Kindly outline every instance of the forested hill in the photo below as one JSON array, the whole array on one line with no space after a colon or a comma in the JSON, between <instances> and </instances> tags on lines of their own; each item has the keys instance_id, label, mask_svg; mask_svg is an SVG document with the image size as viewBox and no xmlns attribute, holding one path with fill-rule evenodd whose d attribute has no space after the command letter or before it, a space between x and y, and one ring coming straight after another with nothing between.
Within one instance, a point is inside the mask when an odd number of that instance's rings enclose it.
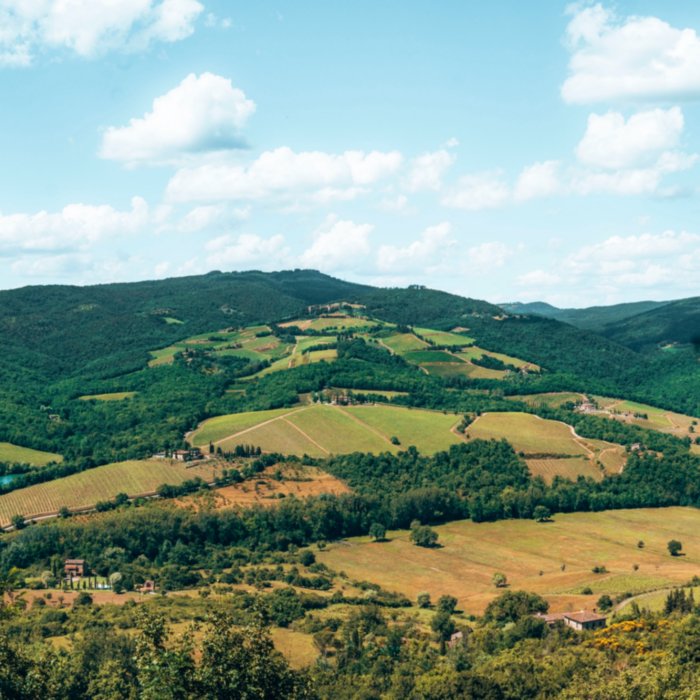
<instances>
[{"instance_id":1,"label":"forested hill","mask_svg":"<svg viewBox=\"0 0 700 700\"><path fill-rule=\"evenodd\" d=\"M605 336L634 349L642 349L667 344L679 343L683 344L692 343L696 346L700 346L700 296L672 302L645 312L608 325L602 331Z\"/></svg>"},{"instance_id":2,"label":"forested hill","mask_svg":"<svg viewBox=\"0 0 700 700\"><path fill-rule=\"evenodd\" d=\"M58 377L76 372L99 376L110 370L122 371L131 365L136 368L144 365L150 349L169 344L187 336L224 327L278 319L297 314L307 306L360 295L369 288L345 282L308 269L284 272L264 273L255 271L238 273L213 272L206 275L143 282L89 286L38 286L0 292L0 326L6 358L11 358L13 364L38 370L50 377Z\"/></svg>"},{"instance_id":3,"label":"forested hill","mask_svg":"<svg viewBox=\"0 0 700 700\"><path fill-rule=\"evenodd\" d=\"M605 306L598 306L583 308L559 308L543 302L522 303L518 302L501 304L500 306L508 313L523 315L536 315L554 319L583 329L601 332L609 325L623 322L627 319L662 307L674 302L641 301Z\"/></svg>"}]
</instances>

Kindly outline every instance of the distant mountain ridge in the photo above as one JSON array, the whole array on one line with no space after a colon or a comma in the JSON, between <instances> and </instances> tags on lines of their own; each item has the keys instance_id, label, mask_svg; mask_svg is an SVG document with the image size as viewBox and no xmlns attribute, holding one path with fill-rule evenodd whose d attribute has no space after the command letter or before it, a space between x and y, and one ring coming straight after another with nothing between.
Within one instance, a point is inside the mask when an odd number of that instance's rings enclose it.
<instances>
[{"instance_id":1,"label":"distant mountain ridge","mask_svg":"<svg viewBox=\"0 0 700 700\"><path fill-rule=\"evenodd\" d=\"M509 313L537 315L555 319L583 329L601 332L608 325L622 321L633 316L647 312L667 305L674 302L643 301L604 306L598 306L583 308L559 308L545 302L522 303L518 302L500 304L500 306Z\"/></svg>"}]
</instances>

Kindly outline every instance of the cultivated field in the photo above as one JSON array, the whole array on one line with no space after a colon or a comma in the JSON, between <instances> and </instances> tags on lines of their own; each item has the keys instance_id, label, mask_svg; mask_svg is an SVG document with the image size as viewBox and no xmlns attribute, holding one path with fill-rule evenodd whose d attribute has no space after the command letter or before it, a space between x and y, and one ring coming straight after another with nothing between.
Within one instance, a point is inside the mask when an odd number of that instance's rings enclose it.
<instances>
[{"instance_id":1,"label":"cultivated field","mask_svg":"<svg viewBox=\"0 0 700 700\"><path fill-rule=\"evenodd\" d=\"M544 406L557 408L568 402L574 403L579 403L586 397L582 394L569 392L550 392L527 395L514 395L506 398L523 402L533 406Z\"/></svg>"},{"instance_id":2,"label":"cultivated field","mask_svg":"<svg viewBox=\"0 0 700 700\"><path fill-rule=\"evenodd\" d=\"M206 480L212 480L215 467L213 463L187 468L183 463L166 460L146 460L122 462L98 467L60 479L13 491L0 497L0 526L6 526L14 515L21 514L27 517L55 513L64 506L73 509L90 507L99 501L110 500L120 492L132 496L154 492L162 483L177 484L198 476Z\"/></svg>"},{"instance_id":3,"label":"cultivated field","mask_svg":"<svg viewBox=\"0 0 700 700\"><path fill-rule=\"evenodd\" d=\"M15 445L10 443L0 442L0 462L28 464L34 466L44 466L51 462L62 462L62 455L32 449Z\"/></svg>"},{"instance_id":4,"label":"cultivated field","mask_svg":"<svg viewBox=\"0 0 700 700\"><path fill-rule=\"evenodd\" d=\"M426 549L411 545L407 531L390 532L386 543L369 542L367 538L358 538L334 544L326 551L317 553L317 558L335 570L344 570L351 579L373 581L388 589L402 592L414 600L420 592L428 591L435 601L442 593L456 596L465 611L477 614L482 612L487 603L501 592L492 585L494 572L504 572L512 590L523 589L539 593L548 599L553 611L592 609L601 594L639 593L686 582L700 571L700 510L689 508L627 510L556 515L552 523L539 523L529 520L515 520L490 523L456 522L436 527L442 548ZM686 553L685 557L671 557L665 547L670 539L680 540ZM593 566L606 566L607 574L593 574ZM593 595L580 594L585 587L591 587ZM646 544L642 550L636 546L641 539Z\"/></svg>"},{"instance_id":5,"label":"cultivated field","mask_svg":"<svg viewBox=\"0 0 700 700\"><path fill-rule=\"evenodd\" d=\"M592 398L604 412L600 415L654 430L675 435L679 437L689 436L693 438L700 434L700 419L690 416L635 402L598 396L593 396Z\"/></svg>"},{"instance_id":6,"label":"cultivated field","mask_svg":"<svg viewBox=\"0 0 700 700\"><path fill-rule=\"evenodd\" d=\"M526 368L531 371L539 371L540 367L537 365L518 358L501 353L485 350L477 346L471 346L460 352L459 356L468 361L480 358L486 355L518 368Z\"/></svg>"},{"instance_id":7,"label":"cultivated field","mask_svg":"<svg viewBox=\"0 0 700 700\"><path fill-rule=\"evenodd\" d=\"M117 392L86 395L80 396L79 399L85 401L89 400L110 401L116 401L133 398L137 392L133 391L127 391L123 392Z\"/></svg>"},{"instance_id":8,"label":"cultivated field","mask_svg":"<svg viewBox=\"0 0 700 700\"><path fill-rule=\"evenodd\" d=\"M418 338L412 333L398 333L381 339L382 344L397 354L402 354L413 351L419 351L429 347L428 343Z\"/></svg>"},{"instance_id":9,"label":"cultivated field","mask_svg":"<svg viewBox=\"0 0 700 700\"><path fill-rule=\"evenodd\" d=\"M513 412L483 414L469 426L467 433L471 438L492 439L507 439L517 452L523 452L533 474L540 475L549 481L557 474L570 478L582 475L598 479L602 478L603 472L597 462L602 463L606 473L619 473L625 462L625 450L621 445L579 437L571 426L557 421L545 420L533 415Z\"/></svg>"},{"instance_id":10,"label":"cultivated field","mask_svg":"<svg viewBox=\"0 0 700 700\"><path fill-rule=\"evenodd\" d=\"M415 328L416 333L430 342L435 345L442 346L462 347L473 343L474 339L465 335L455 333L424 328Z\"/></svg>"},{"instance_id":11,"label":"cultivated field","mask_svg":"<svg viewBox=\"0 0 700 700\"><path fill-rule=\"evenodd\" d=\"M382 405L344 407L327 405L308 405L299 408L237 414L214 418L204 422L189 438L193 445L205 446L212 442L226 451L234 449L238 444L260 446L265 452L317 456L363 451L377 453L388 451L396 452L414 444L421 452L429 453L444 449L462 439L450 430L459 423L460 417L452 414ZM395 436L399 441L399 445L393 444L390 439Z\"/></svg>"}]
</instances>

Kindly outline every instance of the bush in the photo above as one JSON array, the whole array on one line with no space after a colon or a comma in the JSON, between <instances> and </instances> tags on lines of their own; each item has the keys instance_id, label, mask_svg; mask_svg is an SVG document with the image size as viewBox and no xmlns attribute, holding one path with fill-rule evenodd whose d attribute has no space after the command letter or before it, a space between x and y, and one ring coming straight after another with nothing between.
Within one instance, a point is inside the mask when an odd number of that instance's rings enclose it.
<instances>
[{"instance_id":1,"label":"bush","mask_svg":"<svg viewBox=\"0 0 700 700\"><path fill-rule=\"evenodd\" d=\"M412 525L410 537L411 541L417 546L429 548L436 546L439 538L438 533L428 526L419 525Z\"/></svg>"},{"instance_id":2,"label":"bush","mask_svg":"<svg viewBox=\"0 0 700 700\"><path fill-rule=\"evenodd\" d=\"M669 553L673 556L680 556L682 548L682 543L677 540L673 539L668 542L667 546Z\"/></svg>"}]
</instances>

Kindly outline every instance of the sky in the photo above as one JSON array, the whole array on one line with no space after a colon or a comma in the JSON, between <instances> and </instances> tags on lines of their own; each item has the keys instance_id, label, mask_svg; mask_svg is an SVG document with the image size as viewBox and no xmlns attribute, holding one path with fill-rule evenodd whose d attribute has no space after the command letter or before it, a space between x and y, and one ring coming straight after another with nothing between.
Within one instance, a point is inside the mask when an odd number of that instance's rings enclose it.
<instances>
[{"instance_id":1,"label":"sky","mask_svg":"<svg viewBox=\"0 0 700 700\"><path fill-rule=\"evenodd\" d=\"M344 279L382 286L420 284L494 302L544 300L559 306L580 307L646 299L664 300L700 295L700 7L694 0L559 3L555 1L363 0L342 3L305 0L0 0L0 289L41 284L97 284L235 270L313 268Z\"/></svg>"}]
</instances>

